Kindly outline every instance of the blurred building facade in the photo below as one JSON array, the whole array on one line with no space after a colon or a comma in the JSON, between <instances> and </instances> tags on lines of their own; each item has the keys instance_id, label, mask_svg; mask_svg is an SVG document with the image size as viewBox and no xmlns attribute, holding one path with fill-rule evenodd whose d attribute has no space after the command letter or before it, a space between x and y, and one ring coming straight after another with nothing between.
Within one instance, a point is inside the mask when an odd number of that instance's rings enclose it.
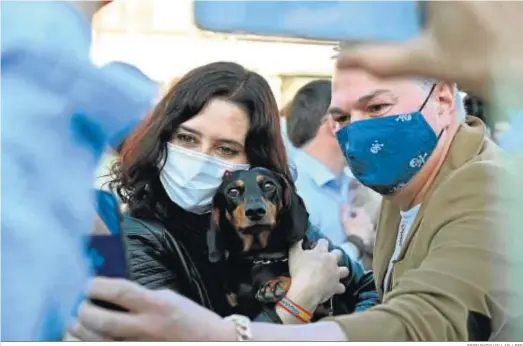
<instances>
[{"instance_id":1,"label":"blurred building facade","mask_svg":"<svg viewBox=\"0 0 523 346\"><path fill-rule=\"evenodd\" d=\"M192 0L122 0L113 2L97 14L93 27L93 43L92 56L95 62L103 64L116 60L132 63L154 79L165 85L178 78L193 68L214 61L235 61L259 73L267 79L272 88L280 107L284 106L301 86L313 79L329 77L332 67L333 45L311 41L222 34L204 31L197 28L194 21Z\"/></svg>"}]
</instances>

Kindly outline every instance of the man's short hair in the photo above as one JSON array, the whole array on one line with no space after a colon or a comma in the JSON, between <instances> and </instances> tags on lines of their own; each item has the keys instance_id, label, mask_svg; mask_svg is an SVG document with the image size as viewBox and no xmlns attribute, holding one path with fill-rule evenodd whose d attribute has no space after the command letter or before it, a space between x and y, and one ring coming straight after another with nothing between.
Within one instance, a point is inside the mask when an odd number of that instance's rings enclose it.
<instances>
[{"instance_id":1,"label":"man's short hair","mask_svg":"<svg viewBox=\"0 0 523 346\"><path fill-rule=\"evenodd\" d=\"M299 148L305 145L315 137L326 116L331 100L331 89L332 85L330 80L323 79L313 81L308 83L298 90L287 111L287 133L291 142L295 147Z\"/></svg>"},{"instance_id":2,"label":"man's short hair","mask_svg":"<svg viewBox=\"0 0 523 346\"><path fill-rule=\"evenodd\" d=\"M462 98L458 88L454 85L455 101L455 105L456 103L455 109L457 118L460 123L464 122L467 114L466 113ZM349 49L357 45L362 42L350 41L342 41L334 48L335 54L334 58L337 58L343 50ZM415 79L424 87L431 88L437 81L433 79L429 78L422 77Z\"/></svg>"}]
</instances>

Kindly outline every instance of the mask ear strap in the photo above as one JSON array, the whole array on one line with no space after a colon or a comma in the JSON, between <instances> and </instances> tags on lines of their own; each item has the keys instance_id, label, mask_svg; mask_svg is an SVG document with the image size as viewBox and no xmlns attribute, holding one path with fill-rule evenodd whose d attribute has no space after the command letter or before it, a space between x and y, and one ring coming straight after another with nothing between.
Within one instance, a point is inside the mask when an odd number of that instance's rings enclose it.
<instances>
[{"instance_id":1,"label":"mask ear strap","mask_svg":"<svg viewBox=\"0 0 523 346\"><path fill-rule=\"evenodd\" d=\"M431 88L429 93L425 99L423 103L419 109L419 112L421 112L427 103L430 98L430 97L435 89L436 85L436 84L437 83L433 84Z\"/></svg>"}]
</instances>

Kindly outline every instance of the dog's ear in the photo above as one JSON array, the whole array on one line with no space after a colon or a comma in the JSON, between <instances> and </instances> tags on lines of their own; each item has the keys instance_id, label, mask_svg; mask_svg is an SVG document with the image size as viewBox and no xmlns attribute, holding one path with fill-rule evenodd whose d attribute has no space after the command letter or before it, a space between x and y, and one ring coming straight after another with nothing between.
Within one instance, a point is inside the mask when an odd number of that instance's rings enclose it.
<instances>
[{"instance_id":1,"label":"dog's ear","mask_svg":"<svg viewBox=\"0 0 523 346\"><path fill-rule=\"evenodd\" d=\"M289 243L294 243L298 241L303 239L306 235L309 224L309 214L303 201L294 189L291 193L291 199L290 206L289 210L290 226L288 230L288 239Z\"/></svg>"},{"instance_id":2,"label":"dog's ear","mask_svg":"<svg viewBox=\"0 0 523 346\"><path fill-rule=\"evenodd\" d=\"M282 182L283 194L283 204L281 218L281 226L287 233L287 241L291 244L301 240L305 237L309 223L309 214L301 197L297 194L296 189L283 175L279 178Z\"/></svg>"},{"instance_id":3,"label":"dog's ear","mask_svg":"<svg viewBox=\"0 0 523 346\"><path fill-rule=\"evenodd\" d=\"M225 251L223 236L222 232L220 230L220 219L221 217L219 208L213 207L211 215L211 223L210 228L207 233L207 238L208 256L210 263L216 263L221 261L224 255Z\"/></svg>"},{"instance_id":4,"label":"dog's ear","mask_svg":"<svg viewBox=\"0 0 523 346\"><path fill-rule=\"evenodd\" d=\"M278 174L278 179L282 187L282 199L283 209L290 209L290 208L292 204L292 197L293 191L295 188L283 174Z\"/></svg>"}]
</instances>

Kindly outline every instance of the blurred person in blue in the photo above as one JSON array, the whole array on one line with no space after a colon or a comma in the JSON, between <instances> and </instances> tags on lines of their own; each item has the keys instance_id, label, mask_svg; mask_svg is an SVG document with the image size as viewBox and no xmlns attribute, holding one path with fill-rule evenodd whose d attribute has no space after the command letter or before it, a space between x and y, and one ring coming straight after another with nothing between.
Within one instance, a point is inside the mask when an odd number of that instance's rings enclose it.
<instances>
[{"instance_id":1,"label":"blurred person in blue","mask_svg":"<svg viewBox=\"0 0 523 346\"><path fill-rule=\"evenodd\" d=\"M310 221L320 229L335 244L341 247L354 258L362 258L365 253L366 247L372 247L374 226L363 206L356 208L351 208L355 188L369 190L356 184L350 184L353 180L345 158L340 148L336 137L331 130L327 120L328 111L331 100L332 81L324 79L312 81L300 88L287 109L287 130L288 136L293 146L299 149L295 153L293 158L298 172L296 183L297 191L304 201L310 214Z\"/></svg>"},{"instance_id":2,"label":"blurred person in blue","mask_svg":"<svg viewBox=\"0 0 523 346\"><path fill-rule=\"evenodd\" d=\"M146 116L144 113L143 118L131 119L127 126L121 130L121 134L109 139L108 147L106 149L100 160L96 175L95 187L105 190L109 190L108 183L110 179L110 168L116 160L119 160L119 155L123 146L126 136L131 133ZM145 90L158 90L151 100L151 109L158 101L160 92L160 84L145 73L140 69L135 66L125 62L117 61L112 61L102 66L102 70L108 70L120 73L132 75L137 83L142 84L141 88Z\"/></svg>"},{"instance_id":3,"label":"blurred person in blue","mask_svg":"<svg viewBox=\"0 0 523 346\"><path fill-rule=\"evenodd\" d=\"M112 61L102 66L102 70L109 70L114 72L133 76L133 78L137 84L141 84L139 87L144 90L156 90L157 92L151 96L151 110L159 100L160 84L149 76L143 71L134 65L120 61ZM126 137L129 134L134 130L145 117L146 113L142 118L134 119L127 124L126 128L121 130L121 135L118 135L109 140L109 145L116 153L120 152Z\"/></svg>"},{"instance_id":4,"label":"blurred person in blue","mask_svg":"<svg viewBox=\"0 0 523 346\"><path fill-rule=\"evenodd\" d=\"M498 136L498 142L501 147L507 151L511 153L521 155L523 151L523 112L519 112L510 116L510 127L504 132Z\"/></svg>"},{"instance_id":5,"label":"blurred person in blue","mask_svg":"<svg viewBox=\"0 0 523 346\"><path fill-rule=\"evenodd\" d=\"M509 115L494 119L487 114L488 107L483 102L480 98L470 95L464 96L464 104L467 115L469 115L477 117L484 122L487 128L488 134L499 146L511 153L517 153L523 149L523 136L521 136L521 130L523 130L523 114L520 112L508 111Z\"/></svg>"},{"instance_id":6,"label":"blurred person in blue","mask_svg":"<svg viewBox=\"0 0 523 346\"><path fill-rule=\"evenodd\" d=\"M2 341L60 340L67 322L82 295L90 270L85 251L85 240L92 227L95 216L92 200L92 186L96 165L108 142L115 144L125 136L130 124L141 118L148 110L155 92L131 74L117 69L100 69L90 60L91 30L90 19L108 1L43 1L35 2L1 1L2 130L1 134L2 160L2 207L1 214L2 240L2 281Z\"/></svg>"}]
</instances>

